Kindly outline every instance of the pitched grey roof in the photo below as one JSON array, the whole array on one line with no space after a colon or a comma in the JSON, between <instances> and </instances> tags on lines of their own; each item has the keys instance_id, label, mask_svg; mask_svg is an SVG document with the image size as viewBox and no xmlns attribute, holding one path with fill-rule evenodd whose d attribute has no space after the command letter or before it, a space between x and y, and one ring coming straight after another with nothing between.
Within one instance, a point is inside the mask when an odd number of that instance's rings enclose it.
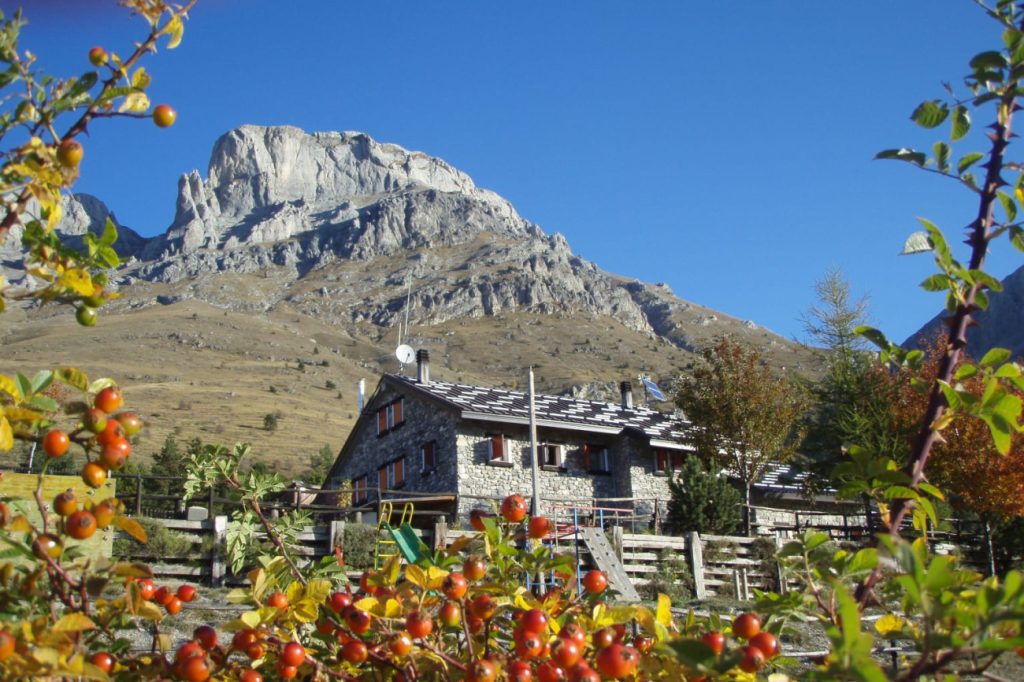
<instances>
[{"instance_id":1,"label":"pitched grey roof","mask_svg":"<svg viewBox=\"0 0 1024 682\"><path fill-rule=\"evenodd\" d=\"M681 439L687 424L678 418L643 407L625 408L616 403L588 401L562 396L535 394L536 419L539 425L612 433L617 433L627 429L640 431L653 440L676 444ZM385 377L396 383L430 395L460 410L462 418L527 423L529 416L528 393L502 389L466 385L433 380L425 385L405 376L389 374Z\"/></svg>"}]
</instances>

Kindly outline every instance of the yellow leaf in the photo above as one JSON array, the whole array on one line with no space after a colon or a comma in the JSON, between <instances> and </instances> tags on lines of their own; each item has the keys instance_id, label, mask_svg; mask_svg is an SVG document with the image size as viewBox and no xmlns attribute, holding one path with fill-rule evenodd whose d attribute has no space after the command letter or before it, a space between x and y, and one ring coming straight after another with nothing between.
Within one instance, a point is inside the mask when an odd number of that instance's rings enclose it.
<instances>
[{"instance_id":1,"label":"yellow leaf","mask_svg":"<svg viewBox=\"0 0 1024 682\"><path fill-rule=\"evenodd\" d=\"M87 390L89 383L87 375L81 371L71 367L64 367L55 371L55 378L64 383L83 392Z\"/></svg>"},{"instance_id":2,"label":"yellow leaf","mask_svg":"<svg viewBox=\"0 0 1024 682\"><path fill-rule=\"evenodd\" d=\"M124 577L143 578L152 579L154 576L152 570L147 564L139 562L121 562L114 565L111 570L116 575Z\"/></svg>"},{"instance_id":3,"label":"yellow leaf","mask_svg":"<svg viewBox=\"0 0 1024 682\"><path fill-rule=\"evenodd\" d=\"M165 34L170 36L166 46L169 49L174 49L179 45L182 39L184 31L184 23L178 15L174 15L168 22L162 30L160 34Z\"/></svg>"},{"instance_id":4,"label":"yellow leaf","mask_svg":"<svg viewBox=\"0 0 1024 682\"><path fill-rule=\"evenodd\" d=\"M157 643L157 648L162 652L166 652L170 650L172 645L172 640L169 634L162 633L158 635L156 639Z\"/></svg>"},{"instance_id":5,"label":"yellow leaf","mask_svg":"<svg viewBox=\"0 0 1024 682\"><path fill-rule=\"evenodd\" d=\"M666 595L659 592L656 614L656 620L666 627L670 626L672 621L671 610L671 599Z\"/></svg>"},{"instance_id":6,"label":"yellow leaf","mask_svg":"<svg viewBox=\"0 0 1024 682\"><path fill-rule=\"evenodd\" d=\"M289 604L293 604L299 601L302 597L303 587L301 583L297 582L293 582L286 587L285 591L285 595Z\"/></svg>"},{"instance_id":7,"label":"yellow leaf","mask_svg":"<svg viewBox=\"0 0 1024 682\"><path fill-rule=\"evenodd\" d=\"M135 113L144 113L150 108L150 101L144 92L132 92L127 95L119 109L120 113L128 112Z\"/></svg>"},{"instance_id":8,"label":"yellow leaf","mask_svg":"<svg viewBox=\"0 0 1024 682\"><path fill-rule=\"evenodd\" d=\"M889 613L884 615L876 621L875 626L876 631L883 637L889 637L901 633L906 625L905 619L892 613Z\"/></svg>"},{"instance_id":9,"label":"yellow leaf","mask_svg":"<svg viewBox=\"0 0 1024 682\"><path fill-rule=\"evenodd\" d=\"M317 604L324 602L328 596L333 592L333 586L330 581L323 579L309 580L304 590L305 598L312 601Z\"/></svg>"},{"instance_id":10,"label":"yellow leaf","mask_svg":"<svg viewBox=\"0 0 1024 682\"><path fill-rule=\"evenodd\" d=\"M446 554L450 556L457 554L464 548L469 545L473 536L465 535L456 540L447 547Z\"/></svg>"},{"instance_id":11,"label":"yellow leaf","mask_svg":"<svg viewBox=\"0 0 1024 682\"><path fill-rule=\"evenodd\" d=\"M34 647L30 652L29 656L39 663L50 666L56 666L61 658L58 650L47 647Z\"/></svg>"},{"instance_id":12,"label":"yellow leaf","mask_svg":"<svg viewBox=\"0 0 1024 682\"><path fill-rule=\"evenodd\" d=\"M13 432L10 424L5 416L0 416L0 451L12 450L14 443L13 436Z\"/></svg>"},{"instance_id":13,"label":"yellow leaf","mask_svg":"<svg viewBox=\"0 0 1024 682\"><path fill-rule=\"evenodd\" d=\"M150 84L151 78L147 72L146 72L144 67L139 67L132 76L131 83L133 87L143 90Z\"/></svg>"},{"instance_id":14,"label":"yellow leaf","mask_svg":"<svg viewBox=\"0 0 1024 682\"><path fill-rule=\"evenodd\" d=\"M55 623L51 629L54 632L75 632L93 629L96 627L95 623L87 616L81 613L69 613L64 615Z\"/></svg>"},{"instance_id":15,"label":"yellow leaf","mask_svg":"<svg viewBox=\"0 0 1024 682\"><path fill-rule=\"evenodd\" d=\"M359 609L371 613L375 613L375 610L379 610L380 604L379 600L374 597L367 597L355 602L354 606Z\"/></svg>"},{"instance_id":16,"label":"yellow leaf","mask_svg":"<svg viewBox=\"0 0 1024 682\"><path fill-rule=\"evenodd\" d=\"M384 606L384 616L388 618L396 618L402 615L403 611L400 603L395 599L388 599Z\"/></svg>"},{"instance_id":17,"label":"yellow leaf","mask_svg":"<svg viewBox=\"0 0 1024 682\"><path fill-rule=\"evenodd\" d=\"M13 532L32 532L32 526L24 515L18 515L6 526L6 530Z\"/></svg>"},{"instance_id":18,"label":"yellow leaf","mask_svg":"<svg viewBox=\"0 0 1024 682\"><path fill-rule=\"evenodd\" d=\"M423 569L415 565L408 565L405 574L405 579L411 583L421 588L425 588L427 583L427 578Z\"/></svg>"},{"instance_id":19,"label":"yellow leaf","mask_svg":"<svg viewBox=\"0 0 1024 682\"><path fill-rule=\"evenodd\" d=\"M261 623L261 617L257 611L245 611L240 616L240 620L246 624L250 628L257 628Z\"/></svg>"},{"instance_id":20,"label":"yellow leaf","mask_svg":"<svg viewBox=\"0 0 1024 682\"><path fill-rule=\"evenodd\" d=\"M306 598L298 601L293 607L290 614L299 622L308 623L315 621L319 613L319 602Z\"/></svg>"},{"instance_id":21,"label":"yellow leaf","mask_svg":"<svg viewBox=\"0 0 1024 682\"><path fill-rule=\"evenodd\" d=\"M98 393L105 388L112 386L116 386L116 382L114 379L107 377L102 377L89 383L88 388L88 393L93 394Z\"/></svg>"},{"instance_id":22,"label":"yellow leaf","mask_svg":"<svg viewBox=\"0 0 1024 682\"><path fill-rule=\"evenodd\" d=\"M21 422L32 424L43 419L44 416L32 410L21 408L6 408L2 413L10 421L16 423Z\"/></svg>"},{"instance_id":23,"label":"yellow leaf","mask_svg":"<svg viewBox=\"0 0 1024 682\"><path fill-rule=\"evenodd\" d=\"M22 400L23 396L15 381L8 377L0 374L0 391L7 394L18 401Z\"/></svg>"},{"instance_id":24,"label":"yellow leaf","mask_svg":"<svg viewBox=\"0 0 1024 682\"><path fill-rule=\"evenodd\" d=\"M401 568L401 559L400 555L395 555L390 557L381 570L380 574L385 580L385 585L395 585L399 576Z\"/></svg>"},{"instance_id":25,"label":"yellow leaf","mask_svg":"<svg viewBox=\"0 0 1024 682\"><path fill-rule=\"evenodd\" d=\"M59 224L63 216L63 210L60 203L58 202L52 205L46 213L47 223L47 231L50 231Z\"/></svg>"},{"instance_id":26,"label":"yellow leaf","mask_svg":"<svg viewBox=\"0 0 1024 682\"><path fill-rule=\"evenodd\" d=\"M436 566L430 566L427 570L427 589L432 590L440 590L445 579L449 574L449 572Z\"/></svg>"},{"instance_id":27,"label":"yellow leaf","mask_svg":"<svg viewBox=\"0 0 1024 682\"><path fill-rule=\"evenodd\" d=\"M86 270L79 268L72 268L65 271L57 281L56 286L65 289L69 289L82 296L90 296L94 293L95 288L90 275Z\"/></svg>"},{"instance_id":28,"label":"yellow leaf","mask_svg":"<svg viewBox=\"0 0 1024 682\"><path fill-rule=\"evenodd\" d=\"M123 516L117 516L114 520L114 525L130 535L141 543L146 544L148 540L146 532L140 524L131 518Z\"/></svg>"},{"instance_id":29,"label":"yellow leaf","mask_svg":"<svg viewBox=\"0 0 1024 682\"><path fill-rule=\"evenodd\" d=\"M251 596L248 590L241 588L234 588L226 595L226 599L229 603L240 604L249 603L251 600Z\"/></svg>"},{"instance_id":30,"label":"yellow leaf","mask_svg":"<svg viewBox=\"0 0 1024 682\"><path fill-rule=\"evenodd\" d=\"M148 620L159 622L164 618L164 612L154 603L147 601L141 601L138 606L138 615Z\"/></svg>"}]
</instances>

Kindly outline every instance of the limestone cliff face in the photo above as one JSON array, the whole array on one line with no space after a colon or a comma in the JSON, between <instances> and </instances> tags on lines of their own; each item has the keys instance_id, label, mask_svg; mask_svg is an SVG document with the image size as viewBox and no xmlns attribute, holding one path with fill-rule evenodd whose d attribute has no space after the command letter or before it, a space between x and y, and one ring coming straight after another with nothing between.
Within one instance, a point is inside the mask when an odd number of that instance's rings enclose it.
<instances>
[{"instance_id":1,"label":"limestone cliff face","mask_svg":"<svg viewBox=\"0 0 1024 682\"><path fill-rule=\"evenodd\" d=\"M548 234L519 216L508 200L475 185L471 178L442 160L353 132L306 133L294 127L243 126L222 136L215 144L205 179L196 170L180 178L175 219L165 233L146 241L125 230L121 250L134 258L121 277L125 305L144 305L131 296L131 284L139 280L172 287L175 293L161 296L162 303L190 297L241 310L268 310L283 304L338 324L367 322L387 328L405 316L408 299L410 323L424 324L518 312L611 316L636 331L660 337L689 350L720 334L730 333L762 346L788 343L757 326L678 299L665 287L614 276L574 254L561 234ZM109 210L91 197L68 212L63 231L76 234L100 227ZM221 275L273 272L274 283L250 294L216 282Z\"/></svg>"}]
</instances>

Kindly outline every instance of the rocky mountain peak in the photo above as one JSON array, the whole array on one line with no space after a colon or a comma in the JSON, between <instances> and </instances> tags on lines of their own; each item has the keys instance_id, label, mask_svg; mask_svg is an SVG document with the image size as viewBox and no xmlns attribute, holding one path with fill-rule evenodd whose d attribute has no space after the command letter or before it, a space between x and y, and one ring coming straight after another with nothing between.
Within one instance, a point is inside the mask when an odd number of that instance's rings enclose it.
<instances>
[{"instance_id":1,"label":"rocky mountain peak","mask_svg":"<svg viewBox=\"0 0 1024 682\"><path fill-rule=\"evenodd\" d=\"M164 257L207 249L234 249L242 246L283 241L303 233L324 228L352 232L350 241L356 242L365 221L373 225L363 240L363 252L379 252L364 242L402 242L406 237L394 218L414 213L438 201L458 203L467 214L483 213L503 221L506 232L524 234L526 225L509 203L494 193L476 187L470 177L442 160L392 144L381 144L361 132L329 132L308 134L297 128L285 126L269 127L246 125L227 133L215 143L205 181L195 170L180 179L175 219L164 238L154 242L145 253L147 258ZM423 220L408 226L421 233L426 226Z\"/></svg>"}]
</instances>

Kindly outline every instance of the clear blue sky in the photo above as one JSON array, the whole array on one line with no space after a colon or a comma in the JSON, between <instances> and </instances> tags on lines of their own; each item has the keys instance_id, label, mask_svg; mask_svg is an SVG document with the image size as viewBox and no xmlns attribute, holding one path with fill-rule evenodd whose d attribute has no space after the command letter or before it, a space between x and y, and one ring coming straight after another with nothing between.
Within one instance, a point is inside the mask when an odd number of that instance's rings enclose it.
<instances>
[{"instance_id":1,"label":"clear blue sky","mask_svg":"<svg viewBox=\"0 0 1024 682\"><path fill-rule=\"evenodd\" d=\"M934 137L907 120L918 101L941 95L941 81L959 83L970 57L998 41L998 29L967 0L861 0L852 3L779 0L610 2L606 0L483 2L201 0L192 14L182 47L149 58L152 100L175 105L180 120L166 132L144 122L98 122L86 144L83 178L76 189L102 197L123 222L147 236L163 231L172 219L178 178L184 172L206 169L214 139L239 124L290 124L309 130L353 130L444 158L511 201L523 216L550 232L562 232L576 252L611 272L669 285L678 296L760 324L791 338L803 335L798 318L814 301L812 284L830 266L842 267L857 293L870 295L875 324L899 340L941 309L942 299L916 287L931 270L930 258L896 256L919 215L931 218L955 238L976 209L972 197L950 182L894 162L871 161L876 151L889 147L930 145ZM97 43L125 54L145 24L107 0L32 0L25 43L52 72L70 74L87 69L86 52ZM992 272L1005 277L1022 262L1001 243L992 262ZM5 11L18 4L0 0Z\"/></svg>"}]
</instances>

